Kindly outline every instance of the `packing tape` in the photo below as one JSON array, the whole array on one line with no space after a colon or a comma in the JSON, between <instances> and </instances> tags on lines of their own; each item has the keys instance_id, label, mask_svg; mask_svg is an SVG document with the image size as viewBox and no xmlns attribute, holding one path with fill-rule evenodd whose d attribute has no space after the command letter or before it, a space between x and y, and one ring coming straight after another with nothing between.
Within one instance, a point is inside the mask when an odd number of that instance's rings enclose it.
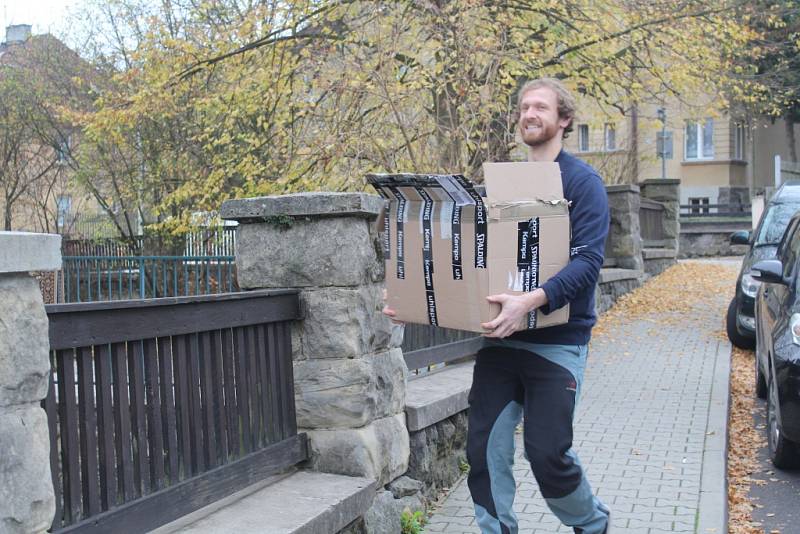
<instances>
[{"instance_id":1,"label":"packing tape","mask_svg":"<svg viewBox=\"0 0 800 534\"><path fill-rule=\"evenodd\" d=\"M423 249L423 271L425 287L425 297L429 322L431 325L438 326L438 320L435 295L433 281L434 268L433 253L433 230L432 225L434 205L434 201L425 189L421 187L415 188L424 201L422 209Z\"/></svg>"},{"instance_id":2,"label":"packing tape","mask_svg":"<svg viewBox=\"0 0 800 534\"><path fill-rule=\"evenodd\" d=\"M540 269L540 217L534 217L526 221L518 222L517 270L514 290L526 292L530 292L539 287ZM537 313L536 309L528 314L527 329L536 328L537 318ZM517 284L521 285L521 289L517 289Z\"/></svg>"}]
</instances>

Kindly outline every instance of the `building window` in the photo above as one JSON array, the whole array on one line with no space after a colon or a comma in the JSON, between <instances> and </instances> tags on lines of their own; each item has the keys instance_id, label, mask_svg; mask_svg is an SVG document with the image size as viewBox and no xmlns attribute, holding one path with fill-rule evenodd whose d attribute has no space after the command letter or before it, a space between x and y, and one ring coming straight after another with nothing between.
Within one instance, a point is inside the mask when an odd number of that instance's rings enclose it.
<instances>
[{"instance_id":1,"label":"building window","mask_svg":"<svg viewBox=\"0 0 800 534\"><path fill-rule=\"evenodd\" d=\"M589 126L586 124L578 124L578 151L583 152L589 151Z\"/></svg>"},{"instance_id":2,"label":"building window","mask_svg":"<svg viewBox=\"0 0 800 534\"><path fill-rule=\"evenodd\" d=\"M686 126L685 147L685 160L702 160L713 159L714 155L713 146L713 119L707 119L702 122L688 122Z\"/></svg>"},{"instance_id":3,"label":"building window","mask_svg":"<svg viewBox=\"0 0 800 534\"><path fill-rule=\"evenodd\" d=\"M745 156L746 128L744 124L738 123L734 125L733 159L740 160L744 160Z\"/></svg>"},{"instance_id":4,"label":"building window","mask_svg":"<svg viewBox=\"0 0 800 534\"><path fill-rule=\"evenodd\" d=\"M62 195L57 197L57 226L59 230L64 229L71 210L71 197L68 195Z\"/></svg>"},{"instance_id":5,"label":"building window","mask_svg":"<svg viewBox=\"0 0 800 534\"><path fill-rule=\"evenodd\" d=\"M607 151L611 151L616 150L616 133L614 124L606 123L604 127L604 149Z\"/></svg>"},{"instance_id":6,"label":"building window","mask_svg":"<svg viewBox=\"0 0 800 534\"><path fill-rule=\"evenodd\" d=\"M693 214L709 214L709 197L689 197L690 213Z\"/></svg>"},{"instance_id":7,"label":"building window","mask_svg":"<svg viewBox=\"0 0 800 534\"><path fill-rule=\"evenodd\" d=\"M656 158L673 159L673 131L666 131L662 132L660 130L656 135Z\"/></svg>"}]
</instances>

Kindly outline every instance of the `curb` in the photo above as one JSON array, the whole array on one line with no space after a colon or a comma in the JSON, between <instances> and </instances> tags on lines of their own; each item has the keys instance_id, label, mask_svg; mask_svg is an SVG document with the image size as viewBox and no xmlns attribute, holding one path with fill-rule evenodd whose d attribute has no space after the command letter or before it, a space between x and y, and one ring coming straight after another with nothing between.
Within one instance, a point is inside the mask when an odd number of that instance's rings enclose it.
<instances>
[{"instance_id":1,"label":"curb","mask_svg":"<svg viewBox=\"0 0 800 534\"><path fill-rule=\"evenodd\" d=\"M728 435L727 424L730 405L729 389L730 381L731 344L727 340L718 342L713 374L705 441L703 450L698 511L695 534L728 534L727 466L727 457Z\"/></svg>"}]
</instances>

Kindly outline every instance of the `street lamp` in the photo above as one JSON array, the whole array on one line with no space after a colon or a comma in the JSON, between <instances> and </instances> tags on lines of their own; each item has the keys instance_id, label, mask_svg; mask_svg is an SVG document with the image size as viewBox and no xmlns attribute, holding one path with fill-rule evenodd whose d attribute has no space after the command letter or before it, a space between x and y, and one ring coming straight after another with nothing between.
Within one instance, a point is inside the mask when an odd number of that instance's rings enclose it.
<instances>
[{"instance_id":1,"label":"street lamp","mask_svg":"<svg viewBox=\"0 0 800 534\"><path fill-rule=\"evenodd\" d=\"M659 155L661 159L661 168L662 172L661 175L662 179L666 179L666 111L664 107L659 107L657 110L657 116L662 124Z\"/></svg>"}]
</instances>

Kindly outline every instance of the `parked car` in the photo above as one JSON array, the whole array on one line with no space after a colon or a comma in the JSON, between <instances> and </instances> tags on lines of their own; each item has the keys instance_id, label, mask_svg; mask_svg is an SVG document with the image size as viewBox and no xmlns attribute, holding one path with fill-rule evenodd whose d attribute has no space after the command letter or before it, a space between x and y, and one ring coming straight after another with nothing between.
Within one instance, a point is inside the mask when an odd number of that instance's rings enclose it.
<instances>
[{"instance_id":1,"label":"parked car","mask_svg":"<svg viewBox=\"0 0 800 534\"><path fill-rule=\"evenodd\" d=\"M755 310L756 326L756 349L755 368L757 396L767 399L767 431L770 457L774 465L779 468L800 467L800 291L800 214L793 216L777 250L777 258L755 262L750 273L753 279L762 282L757 293Z\"/></svg>"},{"instance_id":2,"label":"parked car","mask_svg":"<svg viewBox=\"0 0 800 534\"><path fill-rule=\"evenodd\" d=\"M800 209L800 181L791 181L783 184L776 192L764 210L754 232L741 231L733 233L730 238L731 244L741 244L750 246L742 264L736 284L736 293L728 308L726 320L726 331L731 343L740 348L753 349L755 342L754 300L760 283L750 273L753 264L761 260L773 258L780 240L792 215Z\"/></svg>"}]
</instances>

